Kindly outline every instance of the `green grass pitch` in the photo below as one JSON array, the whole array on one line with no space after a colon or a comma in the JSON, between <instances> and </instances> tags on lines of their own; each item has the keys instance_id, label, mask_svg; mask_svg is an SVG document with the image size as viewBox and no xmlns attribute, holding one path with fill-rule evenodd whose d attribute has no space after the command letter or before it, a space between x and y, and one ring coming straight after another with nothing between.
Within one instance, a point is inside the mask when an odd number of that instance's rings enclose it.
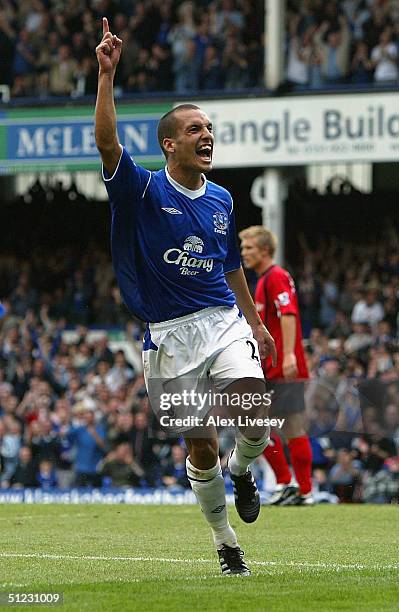
<instances>
[{"instance_id":1,"label":"green grass pitch","mask_svg":"<svg viewBox=\"0 0 399 612\"><path fill-rule=\"evenodd\" d=\"M264 611L277 612L355 610L375 612L399 610L399 508L392 506L318 506L311 508L262 508L260 517L254 525L243 525L232 507L230 516L253 574L250 578L222 577L208 529L197 506L5 505L0 510L0 592L64 592L64 604L58 610L143 611Z\"/></svg>"}]
</instances>

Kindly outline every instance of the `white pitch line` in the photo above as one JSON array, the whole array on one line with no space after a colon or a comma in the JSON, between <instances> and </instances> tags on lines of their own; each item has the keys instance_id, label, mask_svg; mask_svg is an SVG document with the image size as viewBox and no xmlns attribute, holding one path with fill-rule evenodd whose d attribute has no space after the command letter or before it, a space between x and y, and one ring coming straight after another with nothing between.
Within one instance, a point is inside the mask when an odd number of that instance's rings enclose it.
<instances>
[{"instance_id":1,"label":"white pitch line","mask_svg":"<svg viewBox=\"0 0 399 612\"><path fill-rule=\"evenodd\" d=\"M0 558L29 558L61 560L103 561L142 562L183 563L185 564L190 563L194 564L199 563L215 563L215 559L191 559L171 558L119 556L87 555L66 555L46 553L14 553L0 552ZM399 570L399 564L387 564L389 565L377 564L368 565L360 564L343 564L318 562L314 563L308 562L282 561L247 561L253 565L262 566L266 567L281 566L315 569L340 571L345 570L376 570L380 571L389 570Z\"/></svg>"},{"instance_id":2,"label":"white pitch line","mask_svg":"<svg viewBox=\"0 0 399 612\"><path fill-rule=\"evenodd\" d=\"M39 519L43 519L48 520L49 516L48 514L43 515L37 514L39 515L29 515L23 514L25 515L18 516L14 515L13 517L0 517L0 521L10 522L18 520L18 521L22 521L26 519L30 519L34 520ZM90 514L82 513L77 513L73 515L73 517L82 518L87 518L89 519L94 518ZM54 518L58 519L63 518L71 518L71 513L63 513L61 514L57 514Z\"/></svg>"}]
</instances>

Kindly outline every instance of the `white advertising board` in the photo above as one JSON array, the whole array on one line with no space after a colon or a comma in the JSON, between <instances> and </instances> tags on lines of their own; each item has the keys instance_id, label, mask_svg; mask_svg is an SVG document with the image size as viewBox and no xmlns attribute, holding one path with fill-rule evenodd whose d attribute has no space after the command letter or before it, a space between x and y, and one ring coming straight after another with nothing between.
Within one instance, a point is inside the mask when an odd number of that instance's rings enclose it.
<instances>
[{"instance_id":1,"label":"white advertising board","mask_svg":"<svg viewBox=\"0 0 399 612\"><path fill-rule=\"evenodd\" d=\"M399 161L399 93L373 93L369 94L330 95L221 101L204 101L200 105L212 120L216 139L215 168L240 167L298 165L313 163L322 163L366 161L370 162Z\"/></svg>"}]
</instances>

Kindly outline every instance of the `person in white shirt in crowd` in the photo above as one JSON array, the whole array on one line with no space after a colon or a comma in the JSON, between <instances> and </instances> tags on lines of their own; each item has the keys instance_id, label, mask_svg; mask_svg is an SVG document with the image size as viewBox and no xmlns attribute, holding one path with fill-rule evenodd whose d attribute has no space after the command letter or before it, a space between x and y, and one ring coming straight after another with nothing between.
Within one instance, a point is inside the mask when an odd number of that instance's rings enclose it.
<instances>
[{"instance_id":1,"label":"person in white shirt in crowd","mask_svg":"<svg viewBox=\"0 0 399 612\"><path fill-rule=\"evenodd\" d=\"M395 44L392 40L392 29L388 26L382 33L380 37L380 44L375 47L372 52L371 57L372 62L375 69L374 78L375 83L380 83L382 84L397 81L399 76L398 63L398 50Z\"/></svg>"},{"instance_id":2,"label":"person in white shirt in crowd","mask_svg":"<svg viewBox=\"0 0 399 612\"><path fill-rule=\"evenodd\" d=\"M384 317L384 310L382 304L377 301L378 289L371 285L367 290L364 299L360 299L354 306L351 318L353 323L367 323L373 331L377 329L377 325Z\"/></svg>"},{"instance_id":3,"label":"person in white shirt in crowd","mask_svg":"<svg viewBox=\"0 0 399 612\"><path fill-rule=\"evenodd\" d=\"M113 367L110 369L105 378L108 388L113 392L117 391L120 387L127 383L131 382L135 375L135 373L133 369L127 361L123 350L118 350L115 354L115 359Z\"/></svg>"},{"instance_id":4,"label":"person in white shirt in crowd","mask_svg":"<svg viewBox=\"0 0 399 612\"><path fill-rule=\"evenodd\" d=\"M287 61L287 80L295 86L306 86L309 82L309 69L310 59L312 52L312 38L314 31L313 25L301 36L298 30L301 17L298 13L292 17L289 22L288 56Z\"/></svg>"}]
</instances>

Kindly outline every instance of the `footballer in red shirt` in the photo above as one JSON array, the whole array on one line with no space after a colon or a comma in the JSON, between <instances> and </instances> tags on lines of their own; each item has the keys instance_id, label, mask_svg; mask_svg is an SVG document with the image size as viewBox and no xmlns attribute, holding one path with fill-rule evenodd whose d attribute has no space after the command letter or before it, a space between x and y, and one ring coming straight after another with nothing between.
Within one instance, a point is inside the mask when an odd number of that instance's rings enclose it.
<instances>
[{"instance_id":1,"label":"footballer in red shirt","mask_svg":"<svg viewBox=\"0 0 399 612\"><path fill-rule=\"evenodd\" d=\"M271 415L285 418L285 422L282 430L288 446L295 479L293 478L286 459L282 442L279 436L274 431L269 445L263 453L275 473L277 483L275 491L269 503L275 505L312 505L314 502L311 491L311 478L312 456L310 443L305 428L305 420L304 383L309 377L302 341L302 331L295 284L289 272L277 265L274 260L277 244L277 240L274 234L263 226L252 226L240 232L241 250L244 267L255 271L259 278L255 294L255 300L260 317L274 338L277 352L277 363L274 367L269 357L262 364L269 388L273 393Z\"/></svg>"}]
</instances>

